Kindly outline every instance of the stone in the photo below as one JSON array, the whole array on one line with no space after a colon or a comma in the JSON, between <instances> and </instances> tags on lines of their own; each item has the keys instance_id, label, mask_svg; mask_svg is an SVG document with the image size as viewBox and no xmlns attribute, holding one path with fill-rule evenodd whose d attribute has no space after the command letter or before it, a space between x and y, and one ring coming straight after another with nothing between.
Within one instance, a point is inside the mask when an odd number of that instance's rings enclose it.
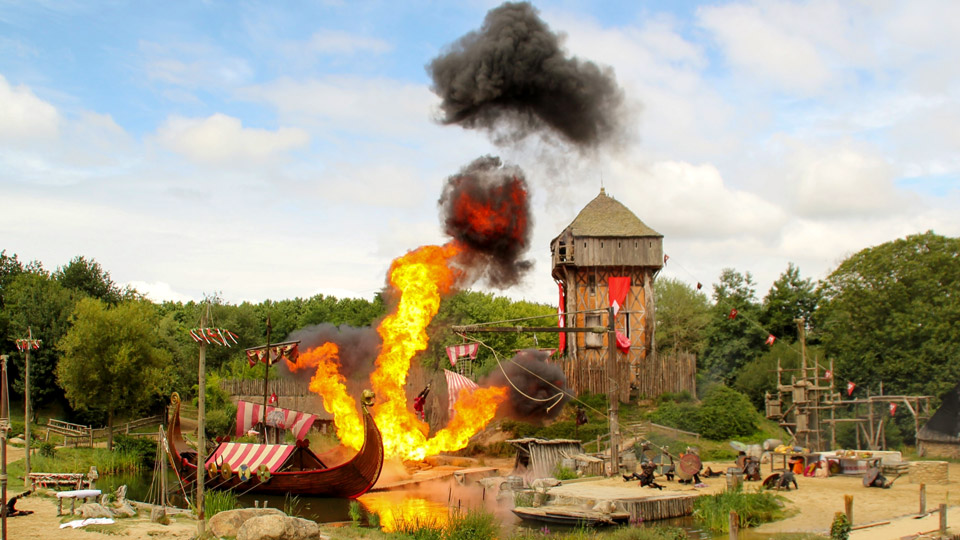
<instances>
[{"instance_id":1,"label":"stone","mask_svg":"<svg viewBox=\"0 0 960 540\"><path fill-rule=\"evenodd\" d=\"M283 515L267 515L248 519L240 528L236 536L236 540L316 540L319 535L319 526L315 522L300 518Z\"/></svg>"},{"instance_id":2,"label":"stone","mask_svg":"<svg viewBox=\"0 0 960 540\"><path fill-rule=\"evenodd\" d=\"M125 500L118 502L113 504L113 506L110 510L114 515L114 516L118 518L135 517L137 514L136 508L135 510L130 503Z\"/></svg>"},{"instance_id":3,"label":"stone","mask_svg":"<svg viewBox=\"0 0 960 540\"><path fill-rule=\"evenodd\" d=\"M97 503L84 503L76 509L76 513L85 518L113 518L113 513L106 507Z\"/></svg>"},{"instance_id":4,"label":"stone","mask_svg":"<svg viewBox=\"0 0 960 540\"><path fill-rule=\"evenodd\" d=\"M21 437L14 437L8 440L8 442L12 444L19 445L25 445L25 441L26 440Z\"/></svg>"},{"instance_id":5,"label":"stone","mask_svg":"<svg viewBox=\"0 0 960 540\"><path fill-rule=\"evenodd\" d=\"M216 537L236 537L241 526L248 520L259 516L272 515L285 515L281 510L273 508L244 508L233 510L223 511L216 514L209 519L207 526L208 530Z\"/></svg>"},{"instance_id":6,"label":"stone","mask_svg":"<svg viewBox=\"0 0 960 540\"><path fill-rule=\"evenodd\" d=\"M118 487L114 494L114 500L118 503L126 501L126 497L127 485L122 485ZM94 473L96 471L93 467L90 469L94 469Z\"/></svg>"},{"instance_id":7,"label":"stone","mask_svg":"<svg viewBox=\"0 0 960 540\"><path fill-rule=\"evenodd\" d=\"M168 516L167 516L163 507L154 506L151 511L151 522L168 525L170 521Z\"/></svg>"}]
</instances>

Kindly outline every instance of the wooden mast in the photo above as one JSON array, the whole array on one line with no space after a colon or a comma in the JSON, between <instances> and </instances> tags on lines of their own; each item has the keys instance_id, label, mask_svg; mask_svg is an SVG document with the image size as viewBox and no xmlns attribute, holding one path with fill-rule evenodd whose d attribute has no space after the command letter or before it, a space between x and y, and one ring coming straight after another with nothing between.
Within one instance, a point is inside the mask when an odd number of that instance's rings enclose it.
<instances>
[{"instance_id":1,"label":"wooden mast","mask_svg":"<svg viewBox=\"0 0 960 540\"><path fill-rule=\"evenodd\" d=\"M206 478L205 455L205 359L206 341L202 340L199 344L198 385L198 410L197 459L197 492L196 503L198 522L198 538L205 538L205 519L204 486ZM208 321L210 306L209 299L201 316L200 327L201 332L205 332Z\"/></svg>"},{"instance_id":2,"label":"wooden mast","mask_svg":"<svg viewBox=\"0 0 960 540\"><path fill-rule=\"evenodd\" d=\"M264 402L262 412L262 426L263 442L268 444L267 433L267 426L266 422L268 399L268 385L270 361L270 347L271 331L272 327L270 317L267 315L266 324L266 349L264 367Z\"/></svg>"}]
</instances>

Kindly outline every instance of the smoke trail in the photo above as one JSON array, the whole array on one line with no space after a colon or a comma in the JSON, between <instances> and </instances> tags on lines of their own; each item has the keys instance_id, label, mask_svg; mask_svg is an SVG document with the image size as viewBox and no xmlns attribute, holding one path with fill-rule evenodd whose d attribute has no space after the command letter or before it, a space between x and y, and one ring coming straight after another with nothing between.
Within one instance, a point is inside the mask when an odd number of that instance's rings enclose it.
<instances>
[{"instance_id":1,"label":"smoke trail","mask_svg":"<svg viewBox=\"0 0 960 540\"><path fill-rule=\"evenodd\" d=\"M581 147L592 147L601 142L619 137L623 130L621 125L623 96L611 68L602 68L591 62L565 56L558 38L538 16L537 10L527 2L504 4L488 12L480 30L468 33L450 46L449 51L433 60L427 68L433 82L433 91L441 98L442 122L489 131L498 145L512 144L532 134L557 133L563 139Z\"/></svg>"},{"instance_id":2,"label":"smoke trail","mask_svg":"<svg viewBox=\"0 0 960 540\"><path fill-rule=\"evenodd\" d=\"M484 276L492 286L503 288L518 283L523 274L534 266L532 261L521 259L529 247L532 222L527 195L527 183L521 170L514 166L503 166L498 157L485 156L477 159L449 178L438 202L445 232L467 248L457 257L457 263L468 271L468 281Z\"/></svg>"},{"instance_id":3,"label":"smoke trail","mask_svg":"<svg viewBox=\"0 0 960 540\"><path fill-rule=\"evenodd\" d=\"M368 327L354 327L347 325L335 326L329 323L323 323L302 328L291 333L287 340L301 340L300 350L305 352L329 342L335 343L339 349L339 359L341 366L340 374L347 378L354 378L367 375L373 370L373 362L379 351L381 344L381 338L374 328ZM294 373L294 375L309 380L313 372L309 370ZM283 373L291 373L284 361L278 364Z\"/></svg>"},{"instance_id":4,"label":"smoke trail","mask_svg":"<svg viewBox=\"0 0 960 540\"><path fill-rule=\"evenodd\" d=\"M532 349L520 351L510 362L503 362L504 373L497 368L483 385L502 386L510 386L510 391L507 402L501 406L500 413L523 420L534 421L556 417L562 410L564 405L573 395L572 390L566 387L566 379L561 367L546 362L548 353ZM558 401L554 396L563 391L563 397Z\"/></svg>"}]
</instances>

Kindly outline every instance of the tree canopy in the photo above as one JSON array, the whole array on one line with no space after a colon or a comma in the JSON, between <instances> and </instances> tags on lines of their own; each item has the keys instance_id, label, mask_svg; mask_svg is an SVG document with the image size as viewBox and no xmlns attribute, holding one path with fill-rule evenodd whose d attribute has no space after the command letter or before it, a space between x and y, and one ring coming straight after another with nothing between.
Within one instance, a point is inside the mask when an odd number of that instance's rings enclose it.
<instances>
[{"instance_id":1,"label":"tree canopy","mask_svg":"<svg viewBox=\"0 0 960 540\"><path fill-rule=\"evenodd\" d=\"M699 354L705 343L705 330L711 319L711 314L709 301L705 294L679 280L671 278L662 278L655 281L656 309L656 318L655 341L658 353L671 352L687 352Z\"/></svg>"}]
</instances>

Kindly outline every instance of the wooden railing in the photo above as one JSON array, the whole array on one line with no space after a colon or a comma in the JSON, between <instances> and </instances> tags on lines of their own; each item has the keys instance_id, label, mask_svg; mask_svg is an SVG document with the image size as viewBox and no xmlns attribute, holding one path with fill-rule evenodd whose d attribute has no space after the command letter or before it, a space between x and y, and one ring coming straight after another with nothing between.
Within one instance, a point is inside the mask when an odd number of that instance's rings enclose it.
<instances>
[{"instance_id":1,"label":"wooden railing","mask_svg":"<svg viewBox=\"0 0 960 540\"><path fill-rule=\"evenodd\" d=\"M283 397L306 396L311 395L309 388L309 381L304 380L286 379L273 379L268 382L268 393L276 393L278 397ZM264 395L264 381L260 379L254 380L247 380L225 379L219 382L221 389L232 396L260 396Z\"/></svg>"}]
</instances>

